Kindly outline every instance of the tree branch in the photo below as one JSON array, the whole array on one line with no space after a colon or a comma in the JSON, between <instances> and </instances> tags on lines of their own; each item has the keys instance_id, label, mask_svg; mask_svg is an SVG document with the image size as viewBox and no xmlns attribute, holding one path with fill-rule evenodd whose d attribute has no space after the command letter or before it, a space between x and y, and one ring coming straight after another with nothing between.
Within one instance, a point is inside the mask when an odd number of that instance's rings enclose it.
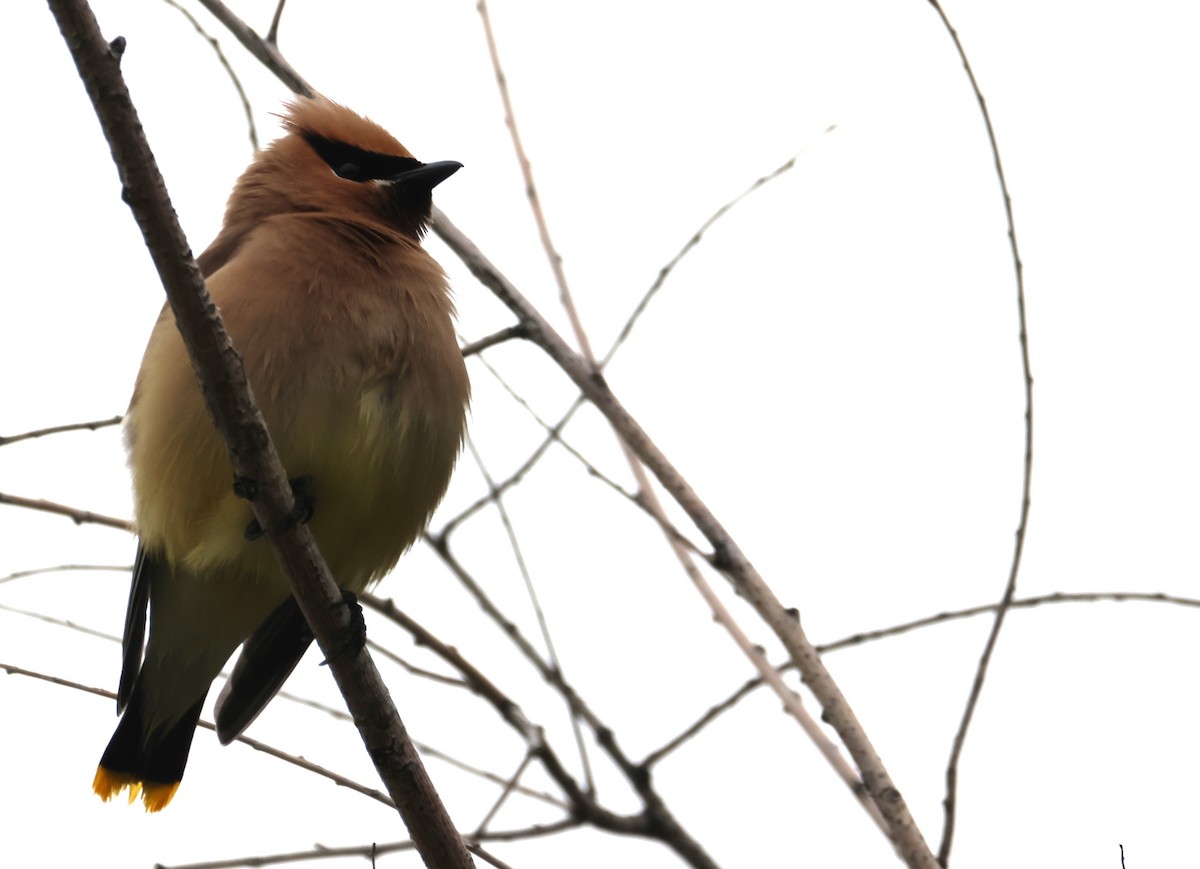
<instances>
[{"instance_id":1,"label":"tree branch","mask_svg":"<svg viewBox=\"0 0 1200 869\"><path fill-rule=\"evenodd\" d=\"M235 475L257 482L258 494L250 504L262 528L282 530L270 535L296 598L326 657L371 757L427 865L460 869L474 865L428 778L366 647L353 656L335 654L349 628L349 613L307 526L286 521L294 503L288 478L274 450L244 374L242 362L222 324L183 234L119 68L119 57L106 42L86 0L48 0L108 140L123 186L123 198L131 207L162 280L215 423L227 446Z\"/></svg>"},{"instance_id":2,"label":"tree branch","mask_svg":"<svg viewBox=\"0 0 1200 869\"><path fill-rule=\"evenodd\" d=\"M119 425L124 418L121 414L108 419L54 426L30 431L10 436L0 436L0 446L4 446L24 440L65 432L81 430L89 430L94 431L104 427Z\"/></svg>"},{"instance_id":3,"label":"tree branch","mask_svg":"<svg viewBox=\"0 0 1200 869\"><path fill-rule=\"evenodd\" d=\"M43 499L32 499L0 492L0 504L4 504L57 514L70 518L77 524L93 523L128 531L132 530L130 522L125 520L71 507Z\"/></svg>"},{"instance_id":4,"label":"tree branch","mask_svg":"<svg viewBox=\"0 0 1200 869\"><path fill-rule=\"evenodd\" d=\"M938 865L894 783L847 701L802 630L797 610L784 608L741 549L699 497L610 390L600 371L571 349L517 289L445 215L434 208L434 229L485 286L492 290L528 330L529 338L549 355L605 417L636 456L648 468L714 547L713 564L728 578L737 593L747 600L787 649L802 678L822 707L824 720L833 726L857 765L865 787L886 820L890 837L904 860L914 869L933 869Z\"/></svg>"},{"instance_id":5,"label":"tree branch","mask_svg":"<svg viewBox=\"0 0 1200 869\"><path fill-rule=\"evenodd\" d=\"M1011 199L990 114L983 95L957 33L937 0L930 0L955 47L977 101L985 126L1003 201L1015 277L1020 351L1021 357L1025 405L1023 481L1018 522L1007 581L977 668L976 673L952 747L946 770L946 792L943 800L944 822L942 837L938 852L938 862L943 867L948 867L956 822L958 768L967 735L1007 613L1015 596L1030 513L1033 452L1033 380L1030 362L1023 271L1017 240Z\"/></svg>"}]
</instances>

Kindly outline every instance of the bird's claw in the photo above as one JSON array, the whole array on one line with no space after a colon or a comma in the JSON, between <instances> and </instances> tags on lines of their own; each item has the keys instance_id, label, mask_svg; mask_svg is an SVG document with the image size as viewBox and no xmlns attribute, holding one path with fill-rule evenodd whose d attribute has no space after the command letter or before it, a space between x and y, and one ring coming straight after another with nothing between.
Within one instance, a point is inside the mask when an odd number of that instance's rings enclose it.
<instances>
[{"instance_id":1,"label":"bird's claw","mask_svg":"<svg viewBox=\"0 0 1200 869\"><path fill-rule=\"evenodd\" d=\"M275 534L281 534L300 524L308 524L315 512L315 497L310 490L312 476L304 475L290 480L294 503L285 523ZM240 497L252 500L257 494L258 486L257 482L248 478L236 478L233 491ZM257 519L253 519L247 526L244 533L245 539L249 541L257 540L266 533Z\"/></svg>"}]
</instances>

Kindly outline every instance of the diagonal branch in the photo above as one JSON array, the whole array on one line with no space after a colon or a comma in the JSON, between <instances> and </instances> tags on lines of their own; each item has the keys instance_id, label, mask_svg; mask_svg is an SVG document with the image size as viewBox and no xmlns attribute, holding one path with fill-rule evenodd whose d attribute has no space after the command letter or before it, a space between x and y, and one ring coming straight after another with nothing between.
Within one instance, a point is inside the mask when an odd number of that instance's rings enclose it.
<instances>
[{"instance_id":1,"label":"diagonal branch","mask_svg":"<svg viewBox=\"0 0 1200 869\"><path fill-rule=\"evenodd\" d=\"M695 869L716 869L717 865L697 841L680 825L654 789L648 770L631 762L617 744L611 730L592 719L588 719L596 734L597 740L613 760L643 803L643 811L633 815L621 815L600 805L591 792L580 785L568 771L546 738L542 728L529 720L519 706L456 649L444 643L388 600L383 601L364 594L363 602L389 618L412 635L416 642L458 670L474 692L493 707L497 714L525 740L528 753L537 758L547 773L564 792L571 804L572 817L587 821L599 829L618 834L640 836L659 840Z\"/></svg>"},{"instance_id":2,"label":"diagonal branch","mask_svg":"<svg viewBox=\"0 0 1200 869\"><path fill-rule=\"evenodd\" d=\"M201 4L231 32L254 57L270 70L290 89L295 93L306 96L314 96L315 90L283 57L275 43L277 21L273 23L268 40L261 37L219 0L198 0ZM282 13L282 2L276 13Z\"/></svg>"},{"instance_id":3,"label":"diagonal branch","mask_svg":"<svg viewBox=\"0 0 1200 869\"><path fill-rule=\"evenodd\" d=\"M887 825L853 768L801 702L800 697L785 685L762 651L750 638L709 584L692 555L677 537L666 530L667 518L642 462L625 438L617 431L618 441L631 472L637 482L639 506L663 526L665 539L684 572L713 614L714 620L724 628L739 649L773 689L789 713L797 722L872 818L887 835ZM529 202L546 256L549 261L582 359L598 373L629 333L640 314L679 260L698 243L703 232L746 196L794 166L796 155L771 173L759 179L746 191L712 215L672 261L660 271L659 277L635 310L603 362L598 364L569 287L562 259L552 242L531 165L522 143L485 0L478 0L477 9L482 20L490 56L504 109L506 122L521 171Z\"/></svg>"},{"instance_id":4,"label":"diagonal branch","mask_svg":"<svg viewBox=\"0 0 1200 869\"><path fill-rule=\"evenodd\" d=\"M474 865L429 779L366 648L354 656L332 652L343 648L351 617L306 525L287 522L294 500L286 474L273 447L245 377L241 359L234 348L192 256L119 69L119 43L107 44L86 0L48 0L109 143L122 182L124 200L130 205L159 274L199 379L207 406L227 447L235 475L257 482L258 492L251 505L262 528L286 529L270 535L294 594L328 662L373 761L427 865L461 869Z\"/></svg>"},{"instance_id":5,"label":"diagonal branch","mask_svg":"<svg viewBox=\"0 0 1200 869\"><path fill-rule=\"evenodd\" d=\"M934 868L936 863L902 797L848 703L802 629L797 612L783 606L727 531L607 386L602 374L582 356L576 354L493 263L436 208L434 229L482 283L507 305L529 332L530 338L556 362L594 406L602 413L632 451L651 472L714 547L713 562L783 643L805 682L823 708L823 719L833 726L858 767L864 786L885 818L892 841L909 866Z\"/></svg>"}]
</instances>

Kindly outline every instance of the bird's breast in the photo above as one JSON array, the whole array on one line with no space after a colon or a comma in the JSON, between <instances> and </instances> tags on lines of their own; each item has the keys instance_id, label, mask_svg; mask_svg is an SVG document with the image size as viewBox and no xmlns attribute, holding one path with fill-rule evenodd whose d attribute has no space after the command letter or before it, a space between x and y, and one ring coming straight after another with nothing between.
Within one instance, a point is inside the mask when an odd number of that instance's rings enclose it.
<instances>
[{"instance_id":1,"label":"bird's breast","mask_svg":"<svg viewBox=\"0 0 1200 869\"><path fill-rule=\"evenodd\" d=\"M289 477L308 476L316 508L310 525L338 583L357 590L386 573L417 537L445 491L463 436L468 385L441 270L419 248L401 249L398 256L338 262L320 232L299 246L275 232L250 240L208 283L244 364L247 376ZM138 501L139 532L153 545L156 537L193 572L230 571L282 583L268 541L246 541L244 531L251 517L248 505L233 495L228 460L210 422L196 430L197 418L205 416L197 384L181 384L180 369L190 370L173 323L160 321L140 375L130 439ZM198 463L162 455L165 450L184 451ZM139 465L154 471L138 475ZM213 461L226 469L215 473Z\"/></svg>"}]
</instances>

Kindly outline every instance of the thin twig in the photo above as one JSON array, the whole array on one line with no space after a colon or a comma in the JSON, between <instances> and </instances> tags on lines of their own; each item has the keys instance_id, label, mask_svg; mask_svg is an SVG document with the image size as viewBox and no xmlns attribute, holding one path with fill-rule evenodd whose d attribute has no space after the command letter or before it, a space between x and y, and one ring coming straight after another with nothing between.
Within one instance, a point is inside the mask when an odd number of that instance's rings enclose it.
<instances>
[{"instance_id":1,"label":"thin twig","mask_svg":"<svg viewBox=\"0 0 1200 869\"><path fill-rule=\"evenodd\" d=\"M586 403L581 395L560 419L558 423L546 428L546 436L519 467L504 480L496 485L496 491L503 492L520 483L538 462L551 445L559 441L559 434L561 430L579 409ZM436 536L448 539L458 526L491 503L493 496L489 491L449 520ZM518 402L528 407L523 398L517 397ZM537 419L536 414L529 407L529 412Z\"/></svg>"},{"instance_id":2,"label":"thin twig","mask_svg":"<svg viewBox=\"0 0 1200 869\"><path fill-rule=\"evenodd\" d=\"M463 356L467 357L478 354L487 349L508 341L526 337L525 328L521 324L510 326L463 346L462 351Z\"/></svg>"},{"instance_id":3,"label":"thin twig","mask_svg":"<svg viewBox=\"0 0 1200 869\"><path fill-rule=\"evenodd\" d=\"M313 96L316 92L285 59L274 44L262 38L223 3L218 0L198 0L201 4L215 17L268 69L272 72L292 91L303 96Z\"/></svg>"},{"instance_id":4,"label":"thin twig","mask_svg":"<svg viewBox=\"0 0 1200 869\"><path fill-rule=\"evenodd\" d=\"M70 518L78 525L87 524L98 524L126 531L132 531L132 526L129 521L72 507L43 499L32 499L0 492L0 503L18 507L56 514Z\"/></svg>"},{"instance_id":5,"label":"thin twig","mask_svg":"<svg viewBox=\"0 0 1200 869\"><path fill-rule=\"evenodd\" d=\"M11 436L0 436L0 446L6 446L21 441L66 432L82 430L89 430L94 431L101 428L119 425L124 418L121 414L108 419L62 425L34 430Z\"/></svg>"},{"instance_id":6,"label":"thin twig","mask_svg":"<svg viewBox=\"0 0 1200 869\"><path fill-rule=\"evenodd\" d=\"M217 39L209 34L192 14L174 0L163 0L169 5L182 14L192 25L199 35L208 42L231 81L237 93L245 115L250 142L254 151L259 150L259 141L257 131L249 98L238 76L226 56Z\"/></svg>"},{"instance_id":7,"label":"thin twig","mask_svg":"<svg viewBox=\"0 0 1200 869\"><path fill-rule=\"evenodd\" d=\"M484 30L489 53L505 114L505 121L521 171L527 195L543 248L546 254L560 292L560 301L566 313L584 357L591 359L593 354L571 293L563 266L563 259L553 244L530 163L522 142L506 78L500 60L487 6L486 0L478 0L477 8Z\"/></svg>"},{"instance_id":8,"label":"thin twig","mask_svg":"<svg viewBox=\"0 0 1200 869\"><path fill-rule=\"evenodd\" d=\"M393 803L387 795L304 759L243 735L235 740L256 750L328 779L339 785L381 802L394 809ZM116 700L116 694L108 690L86 685L67 679L9 664L0 663L0 670L11 675L20 675L112 700ZM215 725L202 718L198 726L215 732Z\"/></svg>"},{"instance_id":9,"label":"thin twig","mask_svg":"<svg viewBox=\"0 0 1200 869\"><path fill-rule=\"evenodd\" d=\"M802 628L796 610L784 607L730 534L634 418L626 410L593 365L572 350L542 316L486 256L443 214L435 208L434 230L480 280L530 329L530 338L550 356L617 431L633 453L645 464L714 548L713 562L782 642L823 710L823 720L833 726L861 773L863 783L887 821L890 839L911 869L935 869L937 863L914 820L900 792L836 682L820 660Z\"/></svg>"},{"instance_id":10,"label":"thin twig","mask_svg":"<svg viewBox=\"0 0 1200 869\"><path fill-rule=\"evenodd\" d=\"M460 770L500 786L503 793L495 808L510 793L514 792L564 809L568 806L563 800L541 791L535 791L516 782L513 777L504 777L468 764L426 743L415 742L423 756L436 758ZM67 620L37 612L0 604L0 610L62 627L114 643L122 642L119 637ZM322 712L338 720L350 721L351 717L343 710L331 707L318 701L296 695L286 691L280 691L277 696L290 702ZM470 685L460 678L450 679L416 668L400 663L419 676L435 677L444 684L470 689ZM390 660L396 657L369 641L370 645ZM262 747L267 753L276 754L283 759L291 761L291 756L278 753L273 749ZM83 689L78 683L61 680L58 684ZM36 675L49 681L55 678L23 670L24 675ZM263 745L248 739L243 741L257 748ZM110 693L96 688L94 692L108 697ZM221 677L228 677L223 671Z\"/></svg>"},{"instance_id":11,"label":"thin twig","mask_svg":"<svg viewBox=\"0 0 1200 869\"><path fill-rule=\"evenodd\" d=\"M11 664L0 663L0 670L10 675L19 675L56 685L69 688L112 700L116 700L116 694L110 691L37 671L30 670Z\"/></svg>"},{"instance_id":12,"label":"thin twig","mask_svg":"<svg viewBox=\"0 0 1200 869\"><path fill-rule=\"evenodd\" d=\"M633 493L627 490L595 466L573 445L562 437L561 431L587 400L580 394L556 424L552 424L543 419L485 358L480 356L481 363L496 379L501 386L530 416L544 431L546 436L514 472L502 481L495 484L495 492L490 491L477 499L449 520L434 537L448 539L458 526L493 502L497 495L502 494L522 481L542 457L551 445L557 444L580 463L589 475L635 506L658 524L663 533L693 554L713 563L712 553L703 552L700 546L681 531L662 512L649 509L644 492Z\"/></svg>"},{"instance_id":13,"label":"thin twig","mask_svg":"<svg viewBox=\"0 0 1200 869\"><path fill-rule=\"evenodd\" d=\"M474 854L497 869L514 869L510 865L491 854L479 844L470 843L467 848Z\"/></svg>"},{"instance_id":14,"label":"thin twig","mask_svg":"<svg viewBox=\"0 0 1200 869\"><path fill-rule=\"evenodd\" d=\"M238 869L242 867L256 867L348 857L360 857L372 860L376 856L414 850L411 840L401 842L332 848L320 846L308 851L252 856L223 860L167 866L163 864L157 864L154 869ZM505 842L520 841L552 835L580 827L580 822L572 818L555 822L508 830L494 831L485 835L482 840L494 842Z\"/></svg>"},{"instance_id":15,"label":"thin twig","mask_svg":"<svg viewBox=\"0 0 1200 869\"><path fill-rule=\"evenodd\" d=\"M272 45L277 47L278 41L278 32L286 0L279 0L278 4L275 11L265 40Z\"/></svg>"},{"instance_id":16,"label":"thin twig","mask_svg":"<svg viewBox=\"0 0 1200 869\"><path fill-rule=\"evenodd\" d=\"M603 483L609 488L630 502L638 504L638 495L625 489L584 456L580 450L563 438L561 429L573 414L573 410L582 403L577 400L557 425L552 425L540 416L527 400L516 391L503 376L486 358L480 357L480 362L512 399L529 414L532 419L543 429L549 442L555 443L580 463L589 475ZM501 495L512 484L505 480L494 497L491 492L482 499L486 502L490 502ZM540 457L541 447L534 452ZM532 465L522 465L526 470Z\"/></svg>"},{"instance_id":17,"label":"thin twig","mask_svg":"<svg viewBox=\"0 0 1200 869\"><path fill-rule=\"evenodd\" d=\"M470 765L424 743L417 743L423 755L438 759L455 768L499 786L506 792L518 793L524 796L564 810L569 810L570 806L565 800L543 791L535 790L496 773ZM469 842L472 836L463 837Z\"/></svg>"},{"instance_id":18,"label":"thin twig","mask_svg":"<svg viewBox=\"0 0 1200 869\"><path fill-rule=\"evenodd\" d=\"M560 693L575 714L586 722L621 771L632 781L642 778L642 769L626 756L616 743L611 730L579 695L560 670L552 667L540 657L537 651L516 625L507 619L474 578L461 564L450 550L445 538L427 536L425 539L485 613L504 633L547 683ZM400 612L393 601L381 599L369 593L358 595L362 604L391 618L407 630L411 620L406 617L400 618Z\"/></svg>"},{"instance_id":19,"label":"thin twig","mask_svg":"<svg viewBox=\"0 0 1200 869\"><path fill-rule=\"evenodd\" d=\"M1016 284L1020 348L1025 401L1024 464L1020 511L1007 583L979 662L959 727L955 735L946 770L946 791L944 799L944 828L938 852L938 862L943 868L948 867L956 823L958 767L968 731L982 691L991 659L1008 610L1015 595L1030 511L1033 455L1033 379L1030 364L1023 268L1018 246L1011 199L991 118L983 95L958 35L938 1L929 0L953 42L976 98L985 126L1003 201Z\"/></svg>"},{"instance_id":20,"label":"thin twig","mask_svg":"<svg viewBox=\"0 0 1200 869\"><path fill-rule=\"evenodd\" d=\"M642 761L642 765L651 768L693 738L721 715L735 706L746 696L767 683L759 676L747 680L743 685L724 700L712 706L690 726L659 748L648 753ZM776 668L781 673L791 668L790 661L787 665Z\"/></svg>"},{"instance_id":21,"label":"thin twig","mask_svg":"<svg viewBox=\"0 0 1200 869\"><path fill-rule=\"evenodd\" d=\"M1057 592L1034 597L1010 600L1006 605L1008 610L1031 609L1039 606L1072 603L1117 602L1148 602L1200 608L1200 599L1169 595L1163 593L1113 592L1067 593ZM884 629L860 633L836 641L816 646L822 654L841 650L868 642L892 637L925 627L998 611L1004 602L1000 602L960 609L906 622Z\"/></svg>"},{"instance_id":22,"label":"thin twig","mask_svg":"<svg viewBox=\"0 0 1200 869\"><path fill-rule=\"evenodd\" d=\"M339 785L369 797L394 810L396 806L390 797L377 789L369 787L311 762L302 757L284 752L268 744L244 735L237 736L237 741L265 754L287 762L328 779ZM200 726L215 732L215 725L202 719Z\"/></svg>"},{"instance_id":23,"label":"thin twig","mask_svg":"<svg viewBox=\"0 0 1200 869\"><path fill-rule=\"evenodd\" d=\"M998 611L1000 603L990 603L983 605L945 612L902 623L886 628L857 633L831 642L816 645L817 651L823 655L871 642L898 636L915 630ZM1010 601L1009 610L1030 609L1045 605L1104 602L1148 602L1200 608L1200 599L1175 596L1162 593L1120 592L1094 592L1090 593L1055 593ZM713 705L691 725L664 745L648 754L642 761L643 765L652 766L677 749L755 690L764 686L765 682L760 676L746 681L723 700ZM776 672L785 673L794 669L794 664L789 661L775 666Z\"/></svg>"},{"instance_id":24,"label":"thin twig","mask_svg":"<svg viewBox=\"0 0 1200 869\"><path fill-rule=\"evenodd\" d=\"M0 610L61 627L83 634L115 643L121 643L121 638L108 633L94 629L66 619L16 607L0 603Z\"/></svg>"},{"instance_id":25,"label":"thin twig","mask_svg":"<svg viewBox=\"0 0 1200 869\"><path fill-rule=\"evenodd\" d=\"M678 856L695 869L717 869L716 864L700 845L675 819L654 789L647 771L630 761L620 748L611 730L588 719L581 704L576 708L574 695L564 692L573 709L592 726L598 742L625 776L643 802L643 812L633 815L620 815L600 805L591 793L586 792L566 769L541 728L530 721L519 706L456 649L444 643L389 601L384 601L363 594L360 599L364 604L386 615L412 635L416 641L459 671L475 693L492 706L499 716L525 740L528 751L538 759L546 772L570 799L572 817L586 821L604 831L655 839L669 846Z\"/></svg>"},{"instance_id":26,"label":"thin twig","mask_svg":"<svg viewBox=\"0 0 1200 869\"><path fill-rule=\"evenodd\" d=\"M668 277L686 255L700 243L705 233L729 211L757 190L794 167L798 158L810 149L817 139L834 131L837 125L830 125L817 137L806 144L775 170L755 180L748 188L716 210L696 231L668 263L661 268L655 280L636 305L607 352L598 365L605 368L628 337L653 298L660 290Z\"/></svg>"},{"instance_id":27,"label":"thin twig","mask_svg":"<svg viewBox=\"0 0 1200 869\"><path fill-rule=\"evenodd\" d=\"M506 783L503 789L476 828L475 833L465 837L469 840L485 833L488 825L498 813L511 794L516 791L521 777L535 756L527 751L517 769Z\"/></svg>"},{"instance_id":28,"label":"thin twig","mask_svg":"<svg viewBox=\"0 0 1200 869\"><path fill-rule=\"evenodd\" d=\"M491 24L486 0L478 0L477 9L483 25L490 58L496 78L505 113L505 119L525 184L525 188L541 241L560 291L560 301L567 315L584 356L591 359L592 352L566 279L562 257L554 247L541 205L540 197L528 157L524 149ZM537 600L532 580L517 552L519 565L528 593L533 604L551 663L555 670L561 671L561 666L553 646L547 625ZM587 791L592 794L595 786L589 758L577 715L571 714L571 724L584 771ZM487 481L494 495L495 503L515 548L515 538L500 496L495 490L492 480L488 476Z\"/></svg>"},{"instance_id":29,"label":"thin twig","mask_svg":"<svg viewBox=\"0 0 1200 869\"><path fill-rule=\"evenodd\" d=\"M419 752L428 757L435 757L451 766L500 786L505 793L514 792L563 808L567 807L563 801L551 795L519 785L510 779L465 763L425 743L416 742ZM114 643L121 643L121 638L71 621L37 612L0 604L0 610L62 627ZM338 720L350 721L351 717L343 710L329 706L318 701L296 695L286 691L280 691L277 697L324 713ZM450 680L401 663L416 675L436 679L460 687L467 687L461 679ZM396 657L369 641L369 645L388 658ZM78 687L73 683L68 683L70 687ZM222 677L227 677L227 673L222 672Z\"/></svg>"},{"instance_id":30,"label":"thin twig","mask_svg":"<svg viewBox=\"0 0 1200 869\"><path fill-rule=\"evenodd\" d=\"M540 631L550 665L555 671L562 672L562 668L544 612L517 537L515 529L502 496L496 490L495 483L472 439L468 437L467 446L493 498L493 502L508 540L516 565L521 576ZM577 715L572 712L569 718L584 774L587 793L593 793L595 789L594 779L590 760Z\"/></svg>"},{"instance_id":31,"label":"thin twig","mask_svg":"<svg viewBox=\"0 0 1200 869\"><path fill-rule=\"evenodd\" d=\"M91 571L128 572L133 569L131 565L98 565L65 564L53 566L16 571L4 576L0 577L0 585L9 582L28 577L52 573L75 571Z\"/></svg>"},{"instance_id":32,"label":"thin twig","mask_svg":"<svg viewBox=\"0 0 1200 869\"><path fill-rule=\"evenodd\" d=\"M466 687L461 679L444 675L415 666L391 650L373 641L368 639L367 644L374 652L391 661L411 675L441 684L446 686L459 688Z\"/></svg>"},{"instance_id":33,"label":"thin twig","mask_svg":"<svg viewBox=\"0 0 1200 869\"><path fill-rule=\"evenodd\" d=\"M759 646L751 640L709 585L688 550L679 542L678 535L666 533L666 539L682 568L714 615L715 620L726 630L744 655L771 685L786 708L887 836L887 823L864 788L858 774L801 703L798 695L786 686L773 670ZM540 238L559 290L560 300L566 312L582 356L591 367L599 370L585 329L577 311L567 280L562 257L554 247L542 208L531 165L522 143L505 75L500 60L485 0L478 0L477 8L482 21L495 76L497 81L508 127ZM748 190L714 214L669 265L660 272L659 278L633 314L614 347L624 340L637 317L679 259L698 242L703 231L743 198L795 165L795 155L782 166L753 183ZM638 485L637 500L644 510L665 526L667 519L643 465L626 440L618 435L618 442Z\"/></svg>"}]
</instances>

